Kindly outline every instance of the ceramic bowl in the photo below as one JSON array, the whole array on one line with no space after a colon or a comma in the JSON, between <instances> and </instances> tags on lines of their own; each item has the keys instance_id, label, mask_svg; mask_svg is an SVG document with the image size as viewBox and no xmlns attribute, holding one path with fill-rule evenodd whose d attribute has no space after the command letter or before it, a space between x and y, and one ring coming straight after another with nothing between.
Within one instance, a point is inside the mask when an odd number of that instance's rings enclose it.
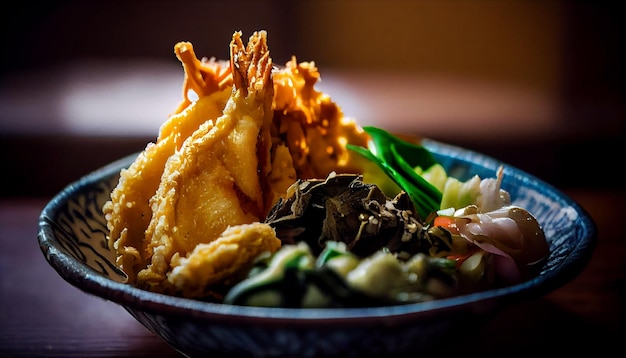
<instances>
[{"instance_id":1,"label":"ceramic bowl","mask_svg":"<svg viewBox=\"0 0 626 358\"><path fill-rule=\"evenodd\" d=\"M439 343L447 333L468 323L485 322L504 306L540 297L566 283L578 275L589 261L597 238L597 229L590 217L577 203L549 184L505 163L503 188L510 193L514 204L524 207L535 216L543 227L551 250L549 258L539 275L531 280L515 285L452 298L412 304L371 308L309 309L286 309L238 306L209 303L148 292L123 283L124 274L115 266L115 256L106 243L107 228L101 209L118 180L120 170L130 165L137 154L133 154L110 164L70 184L46 205L40 216L38 236L39 245L48 262L64 280L85 292L119 304L150 331L159 336L177 350L187 356L206 356L210 354L241 356L347 356L382 355L424 351ZM425 139L423 143L452 175L462 180L476 173L481 177L492 177L501 162L478 153L437 141Z\"/></svg>"}]
</instances>

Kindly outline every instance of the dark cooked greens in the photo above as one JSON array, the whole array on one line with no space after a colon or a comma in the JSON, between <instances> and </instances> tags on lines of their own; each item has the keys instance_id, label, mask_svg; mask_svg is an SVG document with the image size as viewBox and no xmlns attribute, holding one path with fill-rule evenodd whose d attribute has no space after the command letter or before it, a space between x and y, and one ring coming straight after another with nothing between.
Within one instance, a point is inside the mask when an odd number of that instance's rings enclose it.
<instances>
[{"instance_id":1,"label":"dark cooked greens","mask_svg":"<svg viewBox=\"0 0 626 358\"><path fill-rule=\"evenodd\" d=\"M345 242L348 250L362 257L369 256L384 247L393 252L401 252L412 255L418 252L429 252L434 246L448 252L452 244L444 238L431 239L425 228L415 215L414 206L407 194L402 192L392 199L388 199L375 184L363 183L361 175L332 173L325 179L298 180L288 191L291 195L285 199L281 199L272 209L265 221L273 227L284 245L293 244L303 241L307 243L314 255L318 256L330 241Z\"/></svg>"}]
</instances>

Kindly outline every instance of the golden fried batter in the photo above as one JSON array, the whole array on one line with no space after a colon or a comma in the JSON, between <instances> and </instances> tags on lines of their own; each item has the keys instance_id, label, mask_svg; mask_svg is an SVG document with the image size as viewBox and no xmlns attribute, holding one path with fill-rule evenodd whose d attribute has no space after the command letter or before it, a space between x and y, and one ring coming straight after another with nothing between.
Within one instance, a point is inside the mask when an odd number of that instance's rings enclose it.
<instances>
[{"instance_id":1,"label":"golden fried batter","mask_svg":"<svg viewBox=\"0 0 626 358\"><path fill-rule=\"evenodd\" d=\"M230 226L261 221L267 211L263 190L268 173L270 136L269 129L272 118L273 85L271 79L272 64L267 47L265 33L261 32L251 37L247 47L241 42L240 33L236 33L231 44L231 65L233 77L233 92L221 116L214 123L210 121L202 124L167 161L158 190L151 200L152 218L145 235L151 240L147 247L152 254L150 264L138 273L137 280L139 285L156 291L170 269L170 260L175 253L184 257L200 243L209 243L215 240Z\"/></svg>"},{"instance_id":2,"label":"golden fried batter","mask_svg":"<svg viewBox=\"0 0 626 358\"><path fill-rule=\"evenodd\" d=\"M314 88L320 76L315 64L305 62L298 64L294 56L283 68L272 68L265 31L253 33L245 47L240 32L235 32L230 45L231 55L230 62L196 58L191 42L179 42L174 50L184 69L183 100L175 111L161 127L156 143L150 143L129 168L121 171L120 181L103 208L110 233L107 239L117 252L117 265L127 273L129 282L150 290L185 295L198 295L217 280L228 281L226 273L233 273L264 250L274 252L277 248L275 235L259 225L275 202L286 194L287 188L299 178L305 179L326 177L330 172L351 173L362 172L362 158L346 148L347 143L366 147L368 137L354 121L346 118L338 106L327 96ZM218 252L230 252L230 256L216 259ZM229 261L235 266L228 268L219 266ZM257 242L257 246L248 248L245 243Z\"/></svg>"},{"instance_id":3,"label":"golden fried batter","mask_svg":"<svg viewBox=\"0 0 626 358\"><path fill-rule=\"evenodd\" d=\"M345 117L341 109L328 95L316 90L315 85L320 79L319 71L313 62L303 62L298 64L294 56L284 68L274 73L275 98L274 117L275 132L273 140L287 147L299 179L325 178L332 171L339 173L355 173L362 172L363 160L361 156L347 149L345 144L349 143L360 146L366 146L369 138L353 119Z\"/></svg>"},{"instance_id":4,"label":"golden fried batter","mask_svg":"<svg viewBox=\"0 0 626 358\"><path fill-rule=\"evenodd\" d=\"M171 116L161 127L156 143L149 143L129 168L120 171L120 179L118 184L111 194L111 199L103 207L103 212L107 220L107 226L110 231L109 242L118 252L117 264L124 269L128 276L128 280L132 282L137 271L145 267L148 260L144 233L152 217L152 212L149 201L157 191L166 162L171 155L181 147L183 141L203 123L214 119L221 115L226 102L230 95L230 89L219 86L214 86L215 92L210 93L188 106L182 111ZM211 83L215 81L214 77L207 76L205 81ZM218 75L219 66L216 65L214 75Z\"/></svg>"},{"instance_id":5,"label":"golden fried batter","mask_svg":"<svg viewBox=\"0 0 626 358\"><path fill-rule=\"evenodd\" d=\"M281 245L281 241L277 238L274 229L268 224L256 222L251 224L245 224L227 228L218 239L207 244L199 243L188 256L182 259L177 252L173 257L171 264L174 268L168 276L168 282L174 286L177 292L181 292L183 296L192 298L210 296L210 286L217 283L234 284L245 275L258 255L265 252L275 253Z\"/></svg>"}]
</instances>

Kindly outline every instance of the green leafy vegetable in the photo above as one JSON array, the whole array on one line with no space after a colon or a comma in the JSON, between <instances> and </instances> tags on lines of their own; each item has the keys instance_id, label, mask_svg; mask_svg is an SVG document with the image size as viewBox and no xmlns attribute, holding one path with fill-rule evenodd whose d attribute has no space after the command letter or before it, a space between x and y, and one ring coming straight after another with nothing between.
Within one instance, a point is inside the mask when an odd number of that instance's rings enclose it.
<instances>
[{"instance_id":1,"label":"green leafy vegetable","mask_svg":"<svg viewBox=\"0 0 626 358\"><path fill-rule=\"evenodd\" d=\"M369 149L349 144L348 148L358 153L376 164L403 190L407 193L413 202L419 216L423 219L427 218L431 213L439 209L442 196L441 191L432 185L415 171L416 167L427 169L438 163L430 152L422 146L402 140L379 128L368 126L363 129L373 138Z\"/></svg>"}]
</instances>

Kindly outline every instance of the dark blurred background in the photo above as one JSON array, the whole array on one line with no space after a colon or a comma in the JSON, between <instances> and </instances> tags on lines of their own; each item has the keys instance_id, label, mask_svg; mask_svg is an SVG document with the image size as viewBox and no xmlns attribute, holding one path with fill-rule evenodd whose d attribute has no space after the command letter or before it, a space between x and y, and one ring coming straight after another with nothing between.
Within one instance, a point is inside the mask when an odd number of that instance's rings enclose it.
<instances>
[{"instance_id":1,"label":"dark blurred background","mask_svg":"<svg viewBox=\"0 0 626 358\"><path fill-rule=\"evenodd\" d=\"M240 29L246 37L258 29L267 29L270 49L275 63L282 64L295 54L299 61L315 61L331 96L349 115L394 131L427 136L484 153L527 171L563 189L577 186L622 187L616 172L624 161L620 156L625 137L623 12L617 1L524 1L520 0L394 1L292 1L282 0L240 1L89 1L55 0L43 2L24 1L2 6L2 68L0 78L0 157L2 168L0 196L51 196L75 179L111 161L144 148L180 98L183 71L172 50L177 41L192 41L197 55L228 59L228 44L233 32Z\"/></svg>"}]
</instances>

